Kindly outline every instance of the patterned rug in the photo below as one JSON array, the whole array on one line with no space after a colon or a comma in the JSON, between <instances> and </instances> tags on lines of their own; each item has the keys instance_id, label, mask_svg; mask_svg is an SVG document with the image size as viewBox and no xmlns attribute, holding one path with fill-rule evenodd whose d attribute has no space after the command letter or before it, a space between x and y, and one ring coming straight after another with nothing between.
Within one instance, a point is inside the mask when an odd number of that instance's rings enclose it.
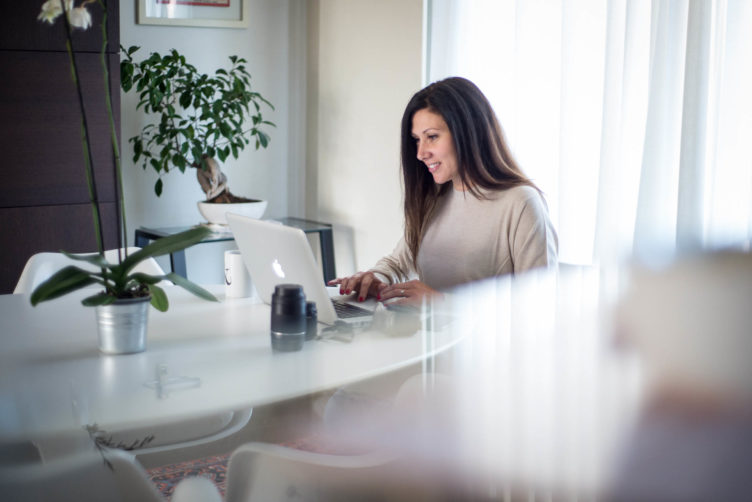
<instances>
[{"instance_id":1,"label":"patterned rug","mask_svg":"<svg viewBox=\"0 0 752 502\"><path fill-rule=\"evenodd\" d=\"M212 456L199 459L182 462L149 469L146 473L155 484L164 497L169 501L178 482L187 477L202 477L210 479L219 490L223 498L225 494L225 485L228 460L231 453L227 453L222 455Z\"/></svg>"}]
</instances>

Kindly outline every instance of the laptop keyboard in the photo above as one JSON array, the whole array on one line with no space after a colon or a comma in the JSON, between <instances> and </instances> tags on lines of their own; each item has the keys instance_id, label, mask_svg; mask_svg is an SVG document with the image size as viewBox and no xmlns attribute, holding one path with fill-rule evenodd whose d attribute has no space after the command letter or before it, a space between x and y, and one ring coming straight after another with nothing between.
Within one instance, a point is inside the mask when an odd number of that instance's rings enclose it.
<instances>
[{"instance_id":1,"label":"laptop keyboard","mask_svg":"<svg viewBox=\"0 0 752 502\"><path fill-rule=\"evenodd\" d=\"M347 318L369 316L373 315L373 311L363 308L359 307L343 301L337 300L332 300L332 302L338 317L341 318Z\"/></svg>"}]
</instances>

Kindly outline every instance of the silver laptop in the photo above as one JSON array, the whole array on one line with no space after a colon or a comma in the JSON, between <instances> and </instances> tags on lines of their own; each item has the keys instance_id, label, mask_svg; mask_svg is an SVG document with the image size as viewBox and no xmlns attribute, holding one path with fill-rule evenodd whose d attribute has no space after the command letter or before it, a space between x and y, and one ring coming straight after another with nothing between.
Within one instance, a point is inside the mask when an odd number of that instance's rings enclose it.
<instances>
[{"instance_id":1,"label":"silver laptop","mask_svg":"<svg viewBox=\"0 0 752 502\"><path fill-rule=\"evenodd\" d=\"M356 305L341 298L332 298L324 283L321 267L317 264L308 241L302 230L271 221L264 221L227 212L227 219L233 235L258 294L264 303L271 304L271 297L277 284L290 283L302 285L307 299L316 302L318 321L332 325L339 321L360 324L370 321L375 307L375 301L371 299Z\"/></svg>"}]
</instances>

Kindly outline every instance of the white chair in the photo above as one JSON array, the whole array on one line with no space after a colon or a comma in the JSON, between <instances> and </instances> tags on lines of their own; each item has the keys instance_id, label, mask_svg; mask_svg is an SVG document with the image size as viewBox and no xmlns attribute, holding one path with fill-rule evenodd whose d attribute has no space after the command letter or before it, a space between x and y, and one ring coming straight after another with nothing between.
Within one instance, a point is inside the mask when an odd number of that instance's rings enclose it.
<instances>
[{"instance_id":1,"label":"white chair","mask_svg":"<svg viewBox=\"0 0 752 502\"><path fill-rule=\"evenodd\" d=\"M394 458L384 454L336 455L309 452L273 444L257 443L248 443L235 450L230 457L227 478L226 502L250 502L276 500L360 500L366 492L380 489L394 480L390 470Z\"/></svg>"},{"instance_id":2,"label":"white chair","mask_svg":"<svg viewBox=\"0 0 752 502\"><path fill-rule=\"evenodd\" d=\"M132 450L135 455L145 455L206 444L221 440L243 429L249 423L253 410L252 406L236 410L205 415L186 419L176 422L170 422L145 426L132 430L108 431L107 437L115 444L131 445L151 434L155 439L143 447Z\"/></svg>"},{"instance_id":3,"label":"white chair","mask_svg":"<svg viewBox=\"0 0 752 502\"><path fill-rule=\"evenodd\" d=\"M42 282L64 267L70 265L75 265L84 269L97 270L94 266L86 262L73 260L61 253L51 252L43 252L32 255L27 262L23 270L13 293L18 294L30 294ZM134 271L146 273L152 275L164 275L164 272L154 258L147 258L134 267ZM110 262L117 262L119 249L105 250L105 259ZM127 253L132 254L141 249L137 247L127 247ZM97 284L91 287L98 287Z\"/></svg>"},{"instance_id":4,"label":"white chair","mask_svg":"<svg viewBox=\"0 0 752 502\"><path fill-rule=\"evenodd\" d=\"M116 502L164 502L163 498L134 456L119 450L108 450L105 455L110 466L105 463L101 454L95 450L90 450L47 462L35 462L0 468L0 492L3 501L14 502L52 500L63 502L111 501Z\"/></svg>"}]
</instances>

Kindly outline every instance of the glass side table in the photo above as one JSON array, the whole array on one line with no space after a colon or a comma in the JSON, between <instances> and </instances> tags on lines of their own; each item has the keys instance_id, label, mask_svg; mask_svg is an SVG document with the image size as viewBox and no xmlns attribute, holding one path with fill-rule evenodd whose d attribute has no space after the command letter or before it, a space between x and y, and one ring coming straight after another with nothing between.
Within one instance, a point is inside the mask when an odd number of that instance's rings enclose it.
<instances>
[{"instance_id":1,"label":"glass side table","mask_svg":"<svg viewBox=\"0 0 752 502\"><path fill-rule=\"evenodd\" d=\"M300 229L305 233L315 233L319 234L323 278L325 282L336 278L332 228L332 224L291 217L272 219L288 226ZM139 227L135 232L135 245L142 248L152 241L190 229L190 226L153 228ZM187 278L187 269L184 249L170 254L170 264L172 271ZM227 228L214 231L197 244L213 242L230 241L234 239L231 231Z\"/></svg>"}]
</instances>

